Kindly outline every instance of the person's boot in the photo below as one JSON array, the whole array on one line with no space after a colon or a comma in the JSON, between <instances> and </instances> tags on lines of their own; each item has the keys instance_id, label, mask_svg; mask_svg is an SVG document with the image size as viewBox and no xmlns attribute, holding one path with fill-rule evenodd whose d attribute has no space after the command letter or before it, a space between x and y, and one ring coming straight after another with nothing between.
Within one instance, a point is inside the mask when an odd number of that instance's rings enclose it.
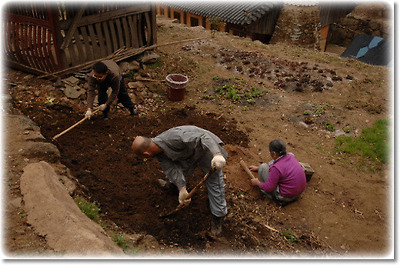
<instances>
[{"instance_id":1,"label":"person's boot","mask_svg":"<svg viewBox=\"0 0 400 265\"><path fill-rule=\"evenodd\" d=\"M103 114L103 120L109 120L108 115L110 109L108 106L103 112L102 110Z\"/></svg>"},{"instance_id":2,"label":"person's boot","mask_svg":"<svg viewBox=\"0 0 400 265\"><path fill-rule=\"evenodd\" d=\"M222 230L222 224L224 217L217 217L213 215L211 223L211 233L212 235L217 237L221 234Z\"/></svg>"},{"instance_id":3,"label":"person's boot","mask_svg":"<svg viewBox=\"0 0 400 265\"><path fill-rule=\"evenodd\" d=\"M131 116L135 116L134 108L132 106L130 109L129 107L130 115Z\"/></svg>"}]
</instances>

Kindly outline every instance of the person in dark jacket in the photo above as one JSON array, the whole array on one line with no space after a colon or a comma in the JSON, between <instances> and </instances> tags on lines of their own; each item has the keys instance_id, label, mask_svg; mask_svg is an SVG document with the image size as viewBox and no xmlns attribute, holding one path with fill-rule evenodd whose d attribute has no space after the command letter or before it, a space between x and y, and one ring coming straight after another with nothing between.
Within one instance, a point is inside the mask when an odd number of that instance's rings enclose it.
<instances>
[{"instance_id":1,"label":"person in dark jacket","mask_svg":"<svg viewBox=\"0 0 400 265\"><path fill-rule=\"evenodd\" d=\"M306 187L306 176L303 168L292 153L287 153L285 144L281 139L277 139L270 142L269 147L270 154L273 159L269 164L263 163L259 166L248 166L251 171L258 172L259 178L255 178L251 180L252 185L257 186L261 189L262 192L266 194L268 198L283 202L291 202L297 200Z\"/></svg>"},{"instance_id":2,"label":"person in dark jacket","mask_svg":"<svg viewBox=\"0 0 400 265\"><path fill-rule=\"evenodd\" d=\"M97 63L93 65L93 71L89 75L88 81L87 102L88 107L85 115L89 120L93 114L92 110L95 97L97 89L98 93L98 101L100 105L99 109L103 112L104 119L108 119L108 114L111 105L116 97L118 100L118 102L122 103L124 107L128 108L131 116L135 116L134 109L135 105L130 98L125 86L124 80L121 74L118 64L111 60L105 60ZM110 97L108 97L107 91L110 86L112 90Z\"/></svg>"},{"instance_id":3,"label":"person in dark jacket","mask_svg":"<svg viewBox=\"0 0 400 265\"><path fill-rule=\"evenodd\" d=\"M227 213L227 206L225 198L225 187L222 169L226 162L227 152L222 147L223 143L221 139L209 131L195 126L187 125L172 128L153 138L149 138L141 136L137 136L132 143L132 149L135 154L139 156L150 157L156 157L169 181L177 187L179 191L178 201L189 203L190 199L186 200L188 193L186 187L186 177L193 174L198 165L204 174L213 169L214 171L210 174L205 182L207 187L211 214L212 212L211 232L214 236L218 236L222 230L222 221Z\"/></svg>"}]
</instances>

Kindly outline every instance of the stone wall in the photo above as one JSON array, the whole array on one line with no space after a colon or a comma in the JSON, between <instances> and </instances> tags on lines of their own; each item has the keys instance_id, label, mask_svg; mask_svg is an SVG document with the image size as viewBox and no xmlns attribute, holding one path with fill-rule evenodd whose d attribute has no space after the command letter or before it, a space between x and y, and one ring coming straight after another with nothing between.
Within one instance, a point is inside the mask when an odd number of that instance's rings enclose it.
<instances>
[{"instance_id":1,"label":"stone wall","mask_svg":"<svg viewBox=\"0 0 400 265\"><path fill-rule=\"evenodd\" d=\"M363 4L358 6L350 13L346 17L341 19L340 22L331 26L331 35L329 43L347 47L358 33L381 37L386 39L390 37L391 29L390 7L385 4Z\"/></svg>"},{"instance_id":2,"label":"stone wall","mask_svg":"<svg viewBox=\"0 0 400 265\"><path fill-rule=\"evenodd\" d=\"M286 43L312 49L319 49L319 23L320 25L319 11L317 6L306 6L302 7L287 5L285 5L281 12L273 35L270 42L271 44Z\"/></svg>"}]
</instances>

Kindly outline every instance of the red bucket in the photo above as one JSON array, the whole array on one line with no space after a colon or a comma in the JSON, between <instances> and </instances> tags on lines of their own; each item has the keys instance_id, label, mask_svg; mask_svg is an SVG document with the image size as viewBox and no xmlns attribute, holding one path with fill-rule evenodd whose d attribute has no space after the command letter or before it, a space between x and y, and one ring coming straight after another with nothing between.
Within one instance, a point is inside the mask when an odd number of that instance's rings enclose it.
<instances>
[{"instance_id":1,"label":"red bucket","mask_svg":"<svg viewBox=\"0 0 400 265\"><path fill-rule=\"evenodd\" d=\"M180 101L184 99L186 84L187 86L188 79L186 76L179 74L170 74L166 76L167 88L167 96L169 100L174 101Z\"/></svg>"}]
</instances>

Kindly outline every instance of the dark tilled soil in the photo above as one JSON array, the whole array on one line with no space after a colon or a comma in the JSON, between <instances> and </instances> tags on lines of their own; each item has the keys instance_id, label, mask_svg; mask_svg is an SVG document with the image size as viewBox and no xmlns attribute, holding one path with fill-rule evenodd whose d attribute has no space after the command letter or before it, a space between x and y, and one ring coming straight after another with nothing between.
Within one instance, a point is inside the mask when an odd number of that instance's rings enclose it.
<instances>
[{"instance_id":1,"label":"dark tilled soil","mask_svg":"<svg viewBox=\"0 0 400 265\"><path fill-rule=\"evenodd\" d=\"M174 109L153 118L140 118L121 115L114 115L111 120L104 121L98 116L63 135L54 141L62 153L62 161L71 171L78 180L83 193L99 204L103 214L128 232L143 232L153 235L160 241L171 242L183 247L190 246L203 248L206 240L198 240L210 226L210 216L206 189L203 187L194 197L190 206L167 218L160 218L159 215L174 209L178 204L176 186L165 190L158 185L157 178L166 179L156 159L143 159L133 156L130 148L133 138L137 135L154 136L172 127L187 124L196 125L214 132L227 144L242 142L243 146L247 145L248 141L246 134L235 129L235 121L227 122L213 114L202 115L192 108ZM73 113L54 113L58 117L53 117L57 124L48 124L46 116L36 116L36 122L41 125L42 133L49 139L81 118ZM188 178L188 190L194 187L202 178L200 169L192 178ZM225 236L229 238L233 238L235 230L227 230Z\"/></svg>"}]
</instances>

